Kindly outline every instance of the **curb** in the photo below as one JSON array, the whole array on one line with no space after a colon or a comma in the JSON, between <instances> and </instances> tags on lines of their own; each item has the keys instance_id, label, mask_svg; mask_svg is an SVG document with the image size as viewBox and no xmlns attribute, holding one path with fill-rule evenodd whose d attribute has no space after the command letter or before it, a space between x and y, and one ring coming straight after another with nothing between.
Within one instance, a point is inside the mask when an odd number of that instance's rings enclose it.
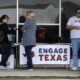
<instances>
[{"instance_id":1,"label":"curb","mask_svg":"<svg viewBox=\"0 0 80 80\"><path fill-rule=\"evenodd\" d=\"M55 78L68 79L79 79L80 77L80 75L77 75L73 76L75 75L65 76L25 76L21 75L11 76L7 76L3 75L1 76L0 74L0 78L42 78L47 79L45 78L49 79L47 78L51 79Z\"/></svg>"}]
</instances>

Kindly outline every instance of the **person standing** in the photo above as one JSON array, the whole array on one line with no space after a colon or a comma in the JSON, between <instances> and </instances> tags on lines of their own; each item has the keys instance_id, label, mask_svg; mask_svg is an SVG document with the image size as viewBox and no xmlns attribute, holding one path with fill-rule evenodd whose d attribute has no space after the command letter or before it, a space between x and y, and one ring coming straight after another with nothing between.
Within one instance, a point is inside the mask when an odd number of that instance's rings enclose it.
<instances>
[{"instance_id":1,"label":"person standing","mask_svg":"<svg viewBox=\"0 0 80 80\"><path fill-rule=\"evenodd\" d=\"M67 23L66 29L70 30L70 37L72 45L73 57L73 61L72 68L70 69L74 70L78 70L78 52L80 48L80 8L79 8L75 10L75 15L70 18Z\"/></svg>"},{"instance_id":2,"label":"person standing","mask_svg":"<svg viewBox=\"0 0 80 80\"><path fill-rule=\"evenodd\" d=\"M6 64L9 57L11 53L11 46L10 42L8 38L8 34L10 33L8 26L9 17L6 15L2 15L0 19L0 24L1 22L0 27L0 29L3 33L3 39L0 43L1 48L1 52L0 50L2 56L0 64L0 69L6 69L7 64Z\"/></svg>"},{"instance_id":3,"label":"person standing","mask_svg":"<svg viewBox=\"0 0 80 80\"><path fill-rule=\"evenodd\" d=\"M27 11L27 14L25 23L23 27L22 28L23 35L22 42L25 49L25 52L24 56L27 56L27 69L32 70L33 69L32 56L31 50L36 44L36 35L35 37L36 33L36 22L34 18L34 14L35 15L33 11L31 10L32 11Z\"/></svg>"}]
</instances>

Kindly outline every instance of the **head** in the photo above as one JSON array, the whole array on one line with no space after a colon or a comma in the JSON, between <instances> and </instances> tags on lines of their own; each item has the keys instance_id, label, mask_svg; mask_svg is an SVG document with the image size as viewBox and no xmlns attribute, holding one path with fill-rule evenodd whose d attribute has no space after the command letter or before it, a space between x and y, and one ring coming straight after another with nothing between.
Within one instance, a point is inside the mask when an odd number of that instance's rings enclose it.
<instances>
[{"instance_id":1,"label":"head","mask_svg":"<svg viewBox=\"0 0 80 80\"><path fill-rule=\"evenodd\" d=\"M6 23L7 24L9 20L9 17L6 15L2 15L0 19L1 24L2 23Z\"/></svg>"},{"instance_id":2,"label":"head","mask_svg":"<svg viewBox=\"0 0 80 80\"><path fill-rule=\"evenodd\" d=\"M79 8L75 10L76 15L79 19L80 17L80 8Z\"/></svg>"},{"instance_id":3,"label":"head","mask_svg":"<svg viewBox=\"0 0 80 80\"><path fill-rule=\"evenodd\" d=\"M29 19L33 19L35 15L33 11L31 10L32 11L27 11L27 18Z\"/></svg>"}]
</instances>

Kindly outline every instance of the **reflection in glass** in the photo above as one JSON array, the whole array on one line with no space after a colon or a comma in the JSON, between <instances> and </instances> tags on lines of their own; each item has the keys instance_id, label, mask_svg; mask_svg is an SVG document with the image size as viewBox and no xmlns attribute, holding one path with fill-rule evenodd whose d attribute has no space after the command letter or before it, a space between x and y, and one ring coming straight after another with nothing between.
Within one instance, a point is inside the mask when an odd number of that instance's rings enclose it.
<instances>
[{"instance_id":1,"label":"reflection in glass","mask_svg":"<svg viewBox=\"0 0 80 80\"><path fill-rule=\"evenodd\" d=\"M22 1L24 0L19 0L19 16L25 16L25 15L28 9L29 11L31 9L35 11L36 15L36 19L38 23L56 23L56 17L58 16L59 12L59 0L26 0Z\"/></svg>"}]
</instances>

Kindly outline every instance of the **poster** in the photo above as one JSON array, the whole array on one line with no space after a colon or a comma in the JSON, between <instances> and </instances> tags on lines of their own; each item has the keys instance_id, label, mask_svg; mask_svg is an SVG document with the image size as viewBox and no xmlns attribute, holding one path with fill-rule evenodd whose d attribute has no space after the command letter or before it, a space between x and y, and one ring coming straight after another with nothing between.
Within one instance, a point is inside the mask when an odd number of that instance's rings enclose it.
<instances>
[{"instance_id":1,"label":"poster","mask_svg":"<svg viewBox=\"0 0 80 80\"><path fill-rule=\"evenodd\" d=\"M35 55L32 59L33 59L33 64L69 64L70 62L70 46L68 45L35 45L37 46L33 47L32 51L33 51ZM21 44L20 46L20 65L26 64L27 62L27 57L24 57L23 53L24 55L25 53L25 51L23 46Z\"/></svg>"}]
</instances>

